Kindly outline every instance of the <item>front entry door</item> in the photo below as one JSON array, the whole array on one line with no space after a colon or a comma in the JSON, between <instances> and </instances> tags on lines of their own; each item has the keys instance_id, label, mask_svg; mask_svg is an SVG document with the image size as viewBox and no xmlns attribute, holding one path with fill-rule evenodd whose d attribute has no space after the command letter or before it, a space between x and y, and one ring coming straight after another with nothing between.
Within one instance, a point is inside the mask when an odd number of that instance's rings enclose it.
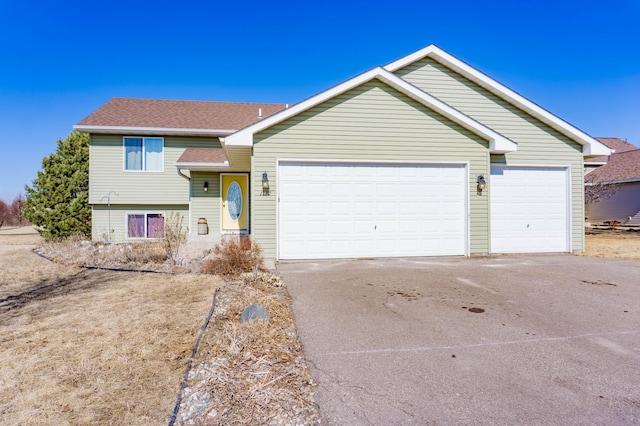
<instances>
[{"instance_id":1,"label":"front entry door","mask_svg":"<svg viewBox=\"0 0 640 426\"><path fill-rule=\"evenodd\" d=\"M222 200L222 231L248 231L248 174L221 174L222 185L222 192L221 196Z\"/></svg>"}]
</instances>

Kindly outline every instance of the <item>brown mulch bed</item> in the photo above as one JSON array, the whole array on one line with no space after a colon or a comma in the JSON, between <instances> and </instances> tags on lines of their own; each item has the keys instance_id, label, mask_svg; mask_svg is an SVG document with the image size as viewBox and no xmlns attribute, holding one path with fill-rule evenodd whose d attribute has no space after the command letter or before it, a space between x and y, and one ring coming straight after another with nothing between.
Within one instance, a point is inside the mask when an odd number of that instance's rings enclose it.
<instances>
[{"instance_id":1,"label":"brown mulch bed","mask_svg":"<svg viewBox=\"0 0 640 426\"><path fill-rule=\"evenodd\" d=\"M184 392L178 418L178 424L227 425L231 424L310 425L320 424L320 415L314 399L315 384L309 374L293 320L289 296L284 284L278 277L268 273L246 273L240 279L226 283L218 297L215 313L198 350L196 365L191 372ZM266 309L270 317L270 321L240 322L241 313L248 305L258 304Z\"/></svg>"}]
</instances>

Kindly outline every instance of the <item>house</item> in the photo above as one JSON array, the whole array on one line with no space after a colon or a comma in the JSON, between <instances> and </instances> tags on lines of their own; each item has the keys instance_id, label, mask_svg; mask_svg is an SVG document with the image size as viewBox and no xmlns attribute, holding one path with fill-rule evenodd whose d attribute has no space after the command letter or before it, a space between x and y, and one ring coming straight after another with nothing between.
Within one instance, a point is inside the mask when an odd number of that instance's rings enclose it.
<instances>
[{"instance_id":1,"label":"house","mask_svg":"<svg viewBox=\"0 0 640 426\"><path fill-rule=\"evenodd\" d=\"M208 221L208 238L248 232L262 246L265 257L273 259L308 259L456 255L466 256L489 253L580 252L584 250L583 158L611 154L605 145L433 44L383 67L376 67L294 105L244 104L114 99L76 125L76 130L91 133L90 200L93 210L93 238L120 240L160 236L159 225L169 212L178 211L188 217L191 239L196 241L201 217Z\"/></svg>"},{"instance_id":2,"label":"house","mask_svg":"<svg viewBox=\"0 0 640 426\"><path fill-rule=\"evenodd\" d=\"M637 149L638 147L629 143L625 140L619 138L603 137L596 137L594 138L612 150L612 153L619 153ZM585 175L605 164L609 161L610 156L597 156L595 157L585 158L584 162L585 170Z\"/></svg>"},{"instance_id":3,"label":"house","mask_svg":"<svg viewBox=\"0 0 640 426\"><path fill-rule=\"evenodd\" d=\"M587 190L604 195L601 199L586 203L586 215L590 222L599 223L597 222L615 221L630 225L640 226L640 148L631 145L631 149L616 151L609 157L609 161L591 172L585 176L585 183Z\"/></svg>"}]
</instances>

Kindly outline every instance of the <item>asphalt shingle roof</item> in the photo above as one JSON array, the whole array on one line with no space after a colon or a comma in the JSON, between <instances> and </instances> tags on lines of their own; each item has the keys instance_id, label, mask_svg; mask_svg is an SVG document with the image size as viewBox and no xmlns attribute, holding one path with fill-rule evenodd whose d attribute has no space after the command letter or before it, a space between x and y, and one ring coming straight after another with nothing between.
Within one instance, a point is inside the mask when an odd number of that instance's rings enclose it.
<instances>
[{"instance_id":1,"label":"asphalt shingle roof","mask_svg":"<svg viewBox=\"0 0 640 426\"><path fill-rule=\"evenodd\" d=\"M615 151L614 153L620 153L632 150L638 149L638 147L624 140L619 138L601 137L595 137L595 139L607 146ZM599 156L585 159L585 163L606 163L608 160L608 156Z\"/></svg>"},{"instance_id":2,"label":"asphalt shingle roof","mask_svg":"<svg viewBox=\"0 0 640 426\"><path fill-rule=\"evenodd\" d=\"M186 149L179 158L176 163L223 163L228 160L223 148L190 147Z\"/></svg>"},{"instance_id":3,"label":"asphalt shingle roof","mask_svg":"<svg viewBox=\"0 0 640 426\"><path fill-rule=\"evenodd\" d=\"M585 176L585 181L589 183L596 183L631 180L640 179L640 149L636 148L624 152L612 154L608 163L597 168Z\"/></svg>"},{"instance_id":4,"label":"asphalt shingle roof","mask_svg":"<svg viewBox=\"0 0 640 426\"><path fill-rule=\"evenodd\" d=\"M157 128L218 130L238 130L245 127L286 108L285 104L275 104L195 101L165 100L125 98L113 98L77 124L83 126L101 126Z\"/></svg>"}]
</instances>

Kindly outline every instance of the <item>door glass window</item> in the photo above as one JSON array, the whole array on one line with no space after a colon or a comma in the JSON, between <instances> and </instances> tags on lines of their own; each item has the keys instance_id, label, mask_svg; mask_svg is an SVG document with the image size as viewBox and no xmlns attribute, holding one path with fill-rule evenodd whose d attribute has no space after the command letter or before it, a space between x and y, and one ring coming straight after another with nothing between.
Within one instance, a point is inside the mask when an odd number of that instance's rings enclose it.
<instances>
[{"instance_id":1,"label":"door glass window","mask_svg":"<svg viewBox=\"0 0 640 426\"><path fill-rule=\"evenodd\" d=\"M227 192L227 207L230 218L234 221L238 220L242 212L242 191L239 184L234 181L229 186Z\"/></svg>"}]
</instances>

